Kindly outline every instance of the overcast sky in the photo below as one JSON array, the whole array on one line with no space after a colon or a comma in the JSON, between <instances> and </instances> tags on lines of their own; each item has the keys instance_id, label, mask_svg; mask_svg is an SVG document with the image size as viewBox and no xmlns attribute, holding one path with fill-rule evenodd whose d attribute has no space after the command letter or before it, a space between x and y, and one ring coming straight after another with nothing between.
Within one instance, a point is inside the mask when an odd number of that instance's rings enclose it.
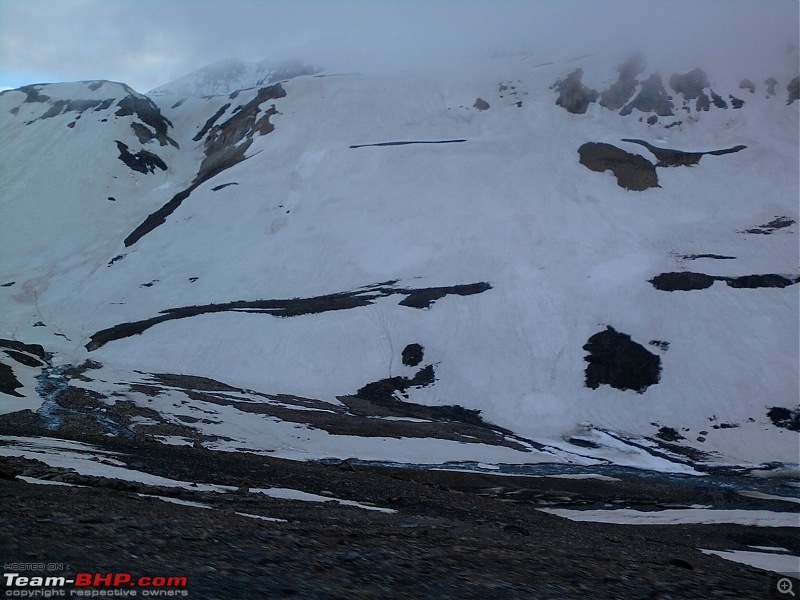
<instances>
[{"instance_id":1,"label":"overcast sky","mask_svg":"<svg viewBox=\"0 0 800 600\"><path fill-rule=\"evenodd\" d=\"M675 57L675 69L702 66L711 73L713 66L737 68L747 75L757 69L797 70L798 0L269 0L0 0L0 89L41 82L99 79L122 80L143 93L207 64L233 56L247 61L299 59L331 72L412 70L429 66L445 66L457 60L488 55L495 51L529 51L545 57L549 51L566 56L618 47L641 47L652 61L654 55Z\"/></svg>"}]
</instances>

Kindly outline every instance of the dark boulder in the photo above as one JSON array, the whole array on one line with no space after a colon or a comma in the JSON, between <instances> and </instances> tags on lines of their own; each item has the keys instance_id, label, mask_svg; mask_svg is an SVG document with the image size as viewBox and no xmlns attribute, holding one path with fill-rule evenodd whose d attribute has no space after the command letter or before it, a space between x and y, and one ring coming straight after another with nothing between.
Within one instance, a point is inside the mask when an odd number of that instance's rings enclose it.
<instances>
[{"instance_id":1,"label":"dark boulder","mask_svg":"<svg viewBox=\"0 0 800 600\"><path fill-rule=\"evenodd\" d=\"M661 359L641 345L633 341L629 335L617 331L609 325L605 330L591 336L583 347L589 354L584 358L588 364L585 371L585 386L596 390L602 383L621 390L634 390L641 394L650 386L659 383L661 368Z\"/></svg>"}]
</instances>

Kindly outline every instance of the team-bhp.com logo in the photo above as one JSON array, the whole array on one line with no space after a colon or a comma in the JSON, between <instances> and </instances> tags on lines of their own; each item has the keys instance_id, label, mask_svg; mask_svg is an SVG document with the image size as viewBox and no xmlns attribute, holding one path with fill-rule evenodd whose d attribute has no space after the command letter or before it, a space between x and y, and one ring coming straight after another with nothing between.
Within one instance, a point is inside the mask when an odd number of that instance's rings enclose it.
<instances>
[{"instance_id":1,"label":"team-bhp.com logo","mask_svg":"<svg viewBox=\"0 0 800 600\"><path fill-rule=\"evenodd\" d=\"M43 576L15 573L4 573L5 592L3 596L21 598L82 597L188 597L187 578L180 576L142 576L136 577L126 572L111 573L87 572L77 572L73 578L62 575L51 575Z\"/></svg>"}]
</instances>

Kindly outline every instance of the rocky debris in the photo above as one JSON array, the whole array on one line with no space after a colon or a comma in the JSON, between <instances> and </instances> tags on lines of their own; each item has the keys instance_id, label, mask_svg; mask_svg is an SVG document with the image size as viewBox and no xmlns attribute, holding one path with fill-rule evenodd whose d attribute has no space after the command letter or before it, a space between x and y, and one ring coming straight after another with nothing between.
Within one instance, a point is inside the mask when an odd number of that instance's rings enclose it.
<instances>
[{"instance_id":1,"label":"rocky debris","mask_svg":"<svg viewBox=\"0 0 800 600\"><path fill-rule=\"evenodd\" d=\"M473 103L473 107L480 111L484 111L489 109L490 107L489 103L484 100L481 98L477 98L474 104Z\"/></svg>"},{"instance_id":2,"label":"rocky debris","mask_svg":"<svg viewBox=\"0 0 800 600\"><path fill-rule=\"evenodd\" d=\"M117 147L120 153L118 158L131 169L145 174L154 173L156 168L166 172L167 166L159 156L149 151L143 149L133 155L129 150L128 145L116 139Z\"/></svg>"},{"instance_id":3,"label":"rocky debris","mask_svg":"<svg viewBox=\"0 0 800 600\"><path fill-rule=\"evenodd\" d=\"M757 227L742 231L741 233L758 234L769 235L775 232L776 230L786 228L794 224L795 221L785 216L776 216L773 220L768 223L761 225Z\"/></svg>"},{"instance_id":4,"label":"rocky debris","mask_svg":"<svg viewBox=\"0 0 800 600\"><path fill-rule=\"evenodd\" d=\"M642 55L638 54L625 62L618 67L618 78L608 89L601 92L599 103L605 108L612 110L618 110L623 107L633 95L638 83L637 76L643 72L645 68L645 62Z\"/></svg>"},{"instance_id":5,"label":"rocky debris","mask_svg":"<svg viewBox=\"0 0 800 600\"><path fill-rule=\"evenodd\" d=\"M733 96L734 95L729 95L729 99L731 103L733 109L740 109L745 104L744 100L738 98Z\"/></svg>"},{"instance_id":6,"label":"rocky debris","mask_svg":"<svg viewBox=\"0 0 800 600\"><path fill-rule=\"evenodd\" d=\"M557 80L550 89L555 89L559 96L556 101L556 104L564 108L569 112L575 114L582 114L587 111L589 104L596 102L600 95L596 90L589 88L582 84L583 69L579 68L569 74L566 78Z\"/></svg>"},{"instance_id":7,"label":"rocky debris","mask_svg":"<svg viewBox=\"0 0 800 600\"><path fill-rule=\"evenodd\" d=\"M578 150L580 163L592 170L597 172L612 171L617 180L618 185L626 190L640 191L654 187L659 187L655 166L641 155L629 153L613 145L602 143L589 142L582 145Z\"/></svg>"},{"instance_id":8,"label":"rocky debris","mask_svg":"<svg viewBox=\"0 0 800 600\"><path fill-rule=\"evenodd\" d=\"M641 394L650 386L658 383L660 379L661 365L660 357L650 352L643 346L633 341L629 335L617 331L610 325L605 330L592 335L583 347L589 354L584 359L588 364L585 371L585 386L596 390L602 383L620 390L634 390Z\"/></svg>"},{"instance_id":9,"label":"rocky debris","mask_svg":"<svg viewBox=\"0 0 800 600\"><path fill-rule=\"evenodd\" d=\"M13 480L22 473L22 471L9 464L8 459L4 458L0 458L0 479L5 480Z\"/></svg>"},{"instance_id":10,"label":"rocky debris","mask_svg":"<svg viewBox=\"0 0 800 600\"><path fill-rule=\"evenodd\" d=\"M735 288L783 288L797 283L800 279L777 274L768 274L750 275L735 277L715 276L692 272L670 272L659 274L648 281L657 289L663 291L690 291L710 288L716 281L723 281L729 286Z\"/></svg>"},{"instance_id":11,"label":"rocky debris","mask_svg":"<svg viewBox=\"0 0 800 600\"><path fill-rule=\"evenodd\" d=\"M796 101L800 100L800 76L795 76L787 85L787 105L789 105Z\"/></svg>"},{"instance_id":12,"label":"rocky debris","mask_svg":"<svg viewBox=\"0 0 800 600\"><path fill-rule=\"evenodd\" d=\"M687 525L651 528L574 522L538 511L540 507L600 508L632 506L646 511L708 503L720 508L773 506L765 501L730 493L701 477L674 484L667 478L642 477L632 472L621 481L569 480L544 477L502 477L487 474L357 465L357 469L341 469L342 463L291 462L259 456L107 440L128 462L164 477L236 487L247 480L249 492L212 493L86 477L80 487L33 484L18 480L0 481L0 502L4 507L4 541L0 553L3 562L45 562L55 556L68 572L91 569L100 572L128 572L134 556L138 575L168 574L186 576L188 594L200 598L270 598L293 596L319 600L323 598L572 598L583 596L629 598L682 597L760 597L765 589L774 589L778 576L704 555L697 548L748 549L748 545L781 546L797 553L796 532L787 528ZM388 514L338 504L275 499L253 490L275 485L395 508L399 512ZM7 463L28 473L74 482L84 477L72 472L48 473L49 466L12 456ZM174 503L197 502L209 509Z\"/></svg>"},{"instance_id":13,"label":"rocky debris","mask_svg":"<svg viewBox=\"0 0 800 600\"><path fill-rule=\"evenodd\" d=\"M697 164L704 155L710 155L717 156L735 153L747 148L745 145L738 145L730 148L718 150L701 152L688 152L665 148L659 148L643 140L626 138L621 141L638 144L646 148L656 157L658 161L655 166L660 167L693 166Z\"/></svg>"},{"instance_id":14,"label":"rocky debris","mask_svg":"<svg viewBox=\"0 0 800 600\"><path fill-rule=\"evenodd\" d=\"M747 89L751 93L755 93L756 89L755 85L750 79L744 78L739 84L739 89Z\"/></svg>"},{"instance_id":15,"label":"rocky debris","mask_svg":"<svg viewBox=\"0 0 800 600\"><path fill-rule=\"evenodd\" d=\"M641 112L648 113L652 112L659 116L674 116L674 106L664 87L660 74L654 73L646 80L642 84L640 91L634 99L620 110L620 115L625 116L631 114L634 108Z\"/></svg>"}]
</instances>

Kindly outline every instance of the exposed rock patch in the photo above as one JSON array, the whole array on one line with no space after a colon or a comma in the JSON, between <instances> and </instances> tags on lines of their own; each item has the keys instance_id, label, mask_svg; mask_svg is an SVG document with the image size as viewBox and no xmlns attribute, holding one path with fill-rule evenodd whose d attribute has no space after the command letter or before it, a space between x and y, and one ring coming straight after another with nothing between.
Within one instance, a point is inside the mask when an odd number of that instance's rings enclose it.
<instances>
[{"instance_id":1,"label":"exposed rock patch","mask_svg":"<svg viewBox=\"0 0 800 600\"><path fill-rule=\"evenodd\" d=\"M800 76L799 76L792 79L787 85L787 105L789 105L796 101L800 100Z\"/></svg>"},{"instance_id":2,"label":"exposed rock patch","mask_svg":"<svg viewBox=\"0 0 800 600\"><path fill-rule=\"evenodd\" d=\"M130 168L134 170L145 174L154 173L156 168L160 169L163 171L167 170L167 165L159 156L146 150L141 150L137 153L133 154L129 151L129 147L118 139L116 142L120 154L118 158Z\"/></svg>"},{"instance_id":3,"label":"exposed rock patch","mask_svg":"<svg viewBox=\"0 0 800 600\"><path fill-rule=\"evenodd\" d=\"M733 260L737 257L721 255L713 254L689 254L687 255L683 255L680 257L684 260L708 259L723 260Z\"/></svg>"},{"instance_id":4,"label":"exposed rock patch","mask_svg":"<svg viewBox=\"0 0 800 600\"><path fill-rule=\"evenodd\" d=\"M680 435L676 429L668 427L661 427L657 433L656 432L656 437L664 441L673 442L685 439L684 436Z\"/></svg>"},{"instance_id":5,"label":"exposed rock patch","mask_svg":"<svg viewBox=\"0 0 800 600\"><path fill-rule=\"evenodd\" d=\"M475 108L480 111L484 111L489 109L490 107L489 103L484 100L481 98L477 98L473 106Z\"/></svg>"},{"instance_id":6,"label":"exposed rock patch","mask_svg":"<svg viewBox=\"0 0 800 600\"><path fill-rule=\"evenodd\" d=\"M264 136L274 130L274 126L270 123L270 117L278 112L273 104L269 109L259 116L260 104L269 100L285 97L286 93L279 83L259 90L254 99L249 102L236 114L220 125L215 125L210 129L205 142L205 156L195 177L189 187L176 194L164 205L145 219L124 241L125 247L130 247L145 235L163 223L199 185L245 159L245 153L252 143L253 137L257 132Z\"/></svg>"},{"instance_id":7,"label":"exposed rock patch","mask_svg":"<svg viewBox=\"0 0 800 600\"><path fill-rule=\"evenodd\" d=\"M775 232L776 230L786 228L794 224L795 221L785 216L777 216L770 222L760 226L743 231L742 233L757 234L769 235Z\"/></svg>"},{"instance_id":8,"label":"exposed rock patch","mask_svg":"<svg viewBox=\"0 0 800 600\"><path fill-rule=\"evenodd\" d=\"M776 88L778 81L773 77L768 77L764 82L767 88L767 97L770 97L776 95Z\"/></svg>"},{"instance_id":9,"label":"exposed rock patch","mask_svg":"<svg viewBox=\"0 0 800 600\"><path fill-rule=\"evenodd\" d=\"M660 74L654 73L647 80L643 82L639 94L618 113L623 116L629 115L635 109L645 113L654 113L659 116L672 116L674 107L670 97L665 90Z\"/></svg>"},{"instance_id":10,"label":"exposed rock patch","mask_svg":"<svg viewBox=\"0 0 800 600\"><path fill-rule=\"evenodd\" d=\"M640 191L654 187L659 187L655 166L641 155L629 153L613 145L602 143L589 142L582 145L578 151L581 164L596 172L612 171L617 180L618 185L626 190Z\"/></svg>"},{"instance_id":11,"label":"exposed rock patch","mask_svg":"<svg viewBox=\"0 0 800 600\"><path fill-rule=\"evenodd\" d=\"M704 155L711 155L718 156L738 152L747 148L743 144L730 148L718 150L701 152L688 152L677 150L656 147L643 140L626 138L621 141L638 144L648 149L658 160L656 167L695 166Z\"/></svg>"},{"instance_id":12,"label":"exposed rock patch","mask_svg":"<svg viewBox=\"0 0 800 600\"><path fill-rule=\"evenodd\" d=\"M0 393L17 397L24 397L24 395L16 391L18 389L23 387L23 385L15 376L12 368L4 363L0 362Z\"/></svg>"},{"instance_id":13,"label":"exposed rock patch","mask_svg":"<svg viewBox=\"0 0 800 600\"><path fill-rule=\"evenodd\" d=\"M420 364L424 356L424 347L417 343L412 343L405 347L402 352L402 363L407 366L416 366Z\"/></svg>"},{"instance_id":14,"label":"exposed rock patch","mask_svg":"<svg viewBox=\"0 0 800 600\"><path fill-rule=\"evenodd\" d=\"M669 86L678 93L682 95L685 101L698 98L704 94L704 88L708 88L710 84L706 73L700 67L683 74L675 74L670 77L669 82Z\"/></svg>"},{"instance_id":15,"label":"exposed rock patch","mask_svg":"<svg viewBox=\"0 0 800 600\"><path fill-rule=\"evenodd\" d=\"M589 88L582 84L583 69L579 68L572 72L565 78L556 81L551 88L556 90L559 95L556 104L564 108L569 112L575 114L581 114L585 113L591 103L596 102L600 95L596 90Z\"/></svg>"},{"instance_id":16,"label":"exposed rock patch","mask_svg":"<svg viewBox=\"0 0 800 600\"><path fill-rule=\"evenodd\" d=\"M604 383L620 390L634 390L641 394L650 386L658 383L660 379L661 365L661 358L650 352L643 346L633 341L630 336L617 331L609 325L605 330L591 336L583 347L589 354L584 358L588 364L585 371L585 386L594 390Z\"/></svg>"},{"instance_id":17,"label":"exposed rock patch","mask_svg":"<svg viewBox=\"0 0 800 600\"><path fill-rule=\"evenodd\" d=\"M448 295L458 295L463 296L475 294L491 289L491 285L484 282L444 287L413 289L394 287L395 281L350 291L308 298L243 301L182 307L165 310L155 317L134 322L123 323L100 331L91 336L90 341L85 347L90 351L95 350L108 342L140 334L155 325L167 321L220 312L241 312L272 315L278 317L288 317L348 309L371 305L379 298L395 295L405 295L401 305L416 308L429 308L433 302Z\"/></svg>"},{"instance_id":18,"label":"exposed rock patch","mask_svg":"<svg viewBox=\"0 0 800 600\"><path fill-rule=\"evenodd\" d=\"M130 116L134 115L155 132L155 137L163 147L168 143L176 148L180 147L173 139L168 136L168 130L173 124L165 117L161 113L159 108L147 97L141 96L130 90L131 93L117 103L118 109L115 113L116 116Z\"/></svg>"},{"instance_id":19,"label":"exposed rock patch","mask_svg":"<svg viewBox=\"0 0 800 600\"><path fill-rule=\"evenodd\" d=\"M775 426L787 429L793 431L800 431L800 408L796 408L792 410L782 407L772 407L767 413L767 415Z\"/></svg>"},{"instance_id":20,"label":"exposed rock patch","mask_svg":"<svg viewBox=\"0 0 800 600\"><path fill-rule=\"evenodd\" d=\"M141 144L145 144L150 142L156 138L156 134L146 126L138 122L135 121L131 123L131 128Z\"/></svg>"},{"instance_id":21,"label":"exposed rock patch","mask_svg":"<svg viewBox=\"0 0 800 600\"><path fill-rule=\"evenodd\" d=\"M622 64L618 68L618 78L608 89L603 91L600 95L600 105L611 110L618 110L623 107L634 94L638 83L637 76L643 72L645 67L644 59L642 55L636 55Z\"/></svg>"},{"instance_id":22,"label":"exposed rock patch","mask_svg":"<svg viewBox=\"0 0 800 600\"><path fill-rule=\"evenodd\" d=\"M777 274L768 274L750 275L737 277L715 276L692 272L671 272L669 273L662 273L648 281L657 289L663 291L690 291L710 288L716 281L723 281L729 286L735 288L783 288L797 283L800 278L793 278Z\"/></svg>"},{"instance_id":23,"label":"exposed rock patch","mask_svg":"<svg viewBox=\"0 0 800 600\"><path fill-rule=\"evenodd\" d=\"M755 93L756 89L755 84L751 80L744 78L739 84L739 88L748 90L751 93Z\"/></svg>"},{"instance_id":24,"label":"exposed rock patch","mask_svg":"<svg viewBox=\"0 0 800 600\"><path fill-rule=\"evenodd\" d=\"M225 112L231 105L229 102L220 108L213 116L208 119L204 125L197 134L193 137L193 141L200 141L208 132L211 128L216 122Z\"/></svg>"}]
</instances>

